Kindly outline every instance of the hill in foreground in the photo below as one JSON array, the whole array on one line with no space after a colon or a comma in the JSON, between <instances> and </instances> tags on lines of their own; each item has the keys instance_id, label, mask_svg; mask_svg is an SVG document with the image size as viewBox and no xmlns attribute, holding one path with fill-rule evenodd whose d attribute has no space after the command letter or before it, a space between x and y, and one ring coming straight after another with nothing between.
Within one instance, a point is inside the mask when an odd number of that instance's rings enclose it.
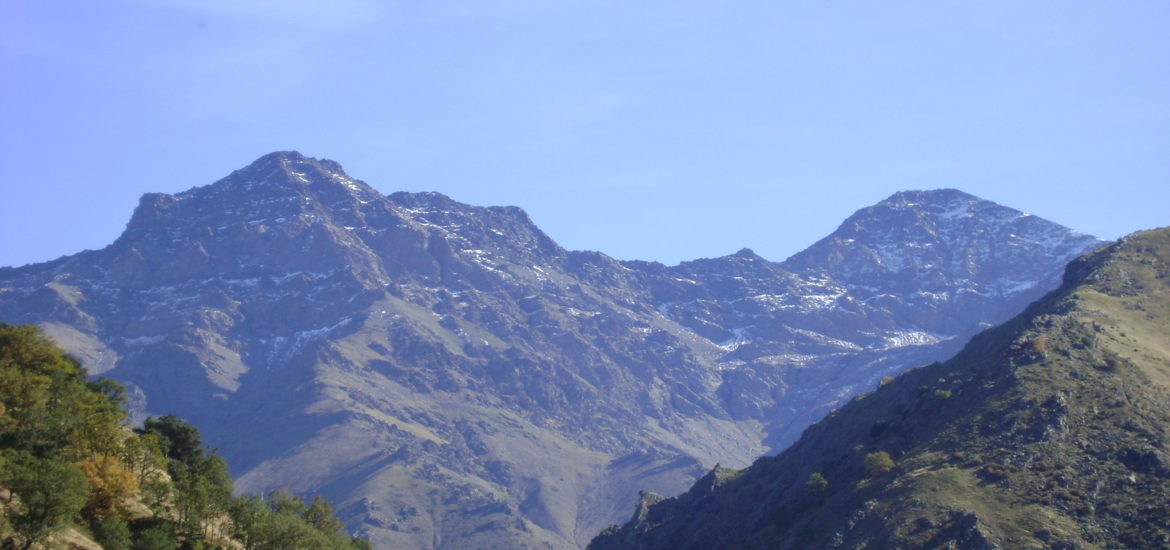
<instances>
[{"instance_id":1,"label":"hill in foreground","mask_svg":"<svg viewBox=\"0 0 1170 550\"><path fill-rule=\"evenodd\" d=\"M744 471L715 468L686 493L670 500L645 493L632 521L610 529L590 543L590 550L670 548L1067 548L1170 548L1170 407L1170 229L1138 233L1077 260L1068 267L1063 285L1009 322L978 335L953 359L907 372L854 401L808 429L796 444L776 457L762 458Z\"/></svg>"}]
</instances>

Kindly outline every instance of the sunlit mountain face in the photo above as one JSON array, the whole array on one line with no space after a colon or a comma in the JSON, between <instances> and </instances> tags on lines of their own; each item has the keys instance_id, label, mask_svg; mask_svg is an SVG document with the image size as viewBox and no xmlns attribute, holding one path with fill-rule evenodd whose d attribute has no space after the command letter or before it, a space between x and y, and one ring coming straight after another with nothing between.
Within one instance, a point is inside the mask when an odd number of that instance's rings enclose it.
<instances>
[{"instance_id":1,"label":"sunlit mountain face","mask_svg":"<svg viewBox=\"0 0 1170 550\"><path fill-rule=\"evenodd\" d=\"M580 548L608 524L627 520L641 490L676 495L716 463L737 467L789 446L812 421L909 367L948 359L977 332L1008 319L1058 284L1066 262L1103 243L1095 238L954 190L903 192L852 215L838 230L785 262L771 262L749 251L674 265L616 261L600 253L564 250L517 208L468 206L436 193L381 193L346 174L337 163L288 152L271 154L213 184L173 195L145 195L119 240L105 248L19 268L0 269L0 322L37 324L90 369L129 385L135 416L177 414L196 425L234 468L241 488L255 493L282 487L329 497L346 523L384 548Z\"/></svg>"}]
</instances>

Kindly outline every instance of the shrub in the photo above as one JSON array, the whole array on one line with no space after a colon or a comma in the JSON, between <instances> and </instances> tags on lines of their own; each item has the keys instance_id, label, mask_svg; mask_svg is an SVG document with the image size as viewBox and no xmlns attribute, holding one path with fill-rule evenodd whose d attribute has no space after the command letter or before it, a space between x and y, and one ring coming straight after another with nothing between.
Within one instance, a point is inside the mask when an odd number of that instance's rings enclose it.
<instances>
[{"instance_id":1,"label":"shrub","mask_svg":"<svg viewBox=\"0 0 1170 550\"><path fill-rule=\"evenodd\" d=\"M817 493L823 491L827 488L828 482L820 472L813 472L809 477L805 484L806 488Z\"/></svg>"},{"instance_id":2,"label":"shrub","mask_svg":"<svg viewBox=\"0 0 1170 550\"><path fill-rule=\"evenodd\" d=\"M892 470L894 466L894 462L887 451L877 451L866 455L864 459L864 468L867 475L873 477L882 475Z\"/></svg>"},{"instance_id":3,"label":"shrub","mask_svg":"<svg viewBox=\"0 0 1170 550\"><path fill-rule=\"evenodd\" d=\"M984 466L981 471L983 477L989 480L998 481L1007 478L1012 472L1006 467L1002 465L992 463Z\"/></svg>"}]
</instances>

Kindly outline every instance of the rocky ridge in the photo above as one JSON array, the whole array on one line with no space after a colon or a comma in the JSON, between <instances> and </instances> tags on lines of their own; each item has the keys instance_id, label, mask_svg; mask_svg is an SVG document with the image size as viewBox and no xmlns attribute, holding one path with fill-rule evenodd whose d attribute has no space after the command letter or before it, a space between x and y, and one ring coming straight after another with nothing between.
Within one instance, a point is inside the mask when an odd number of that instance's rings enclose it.
<instances>
[{"instance_id":1,"label":"rocky ridge","mask_svg":"<svg viewBox=\"0 0 1170 550\"><path fill-rule=\"evenodd\" d=\"M589 546L590 550L671 548L848 548L1045 548L1170 548L1170 502L1170 411L1165 406L1170 396L1170 324L1170 228L1139 233L1078 259L1069 266L1062 286L1004 325L979 333L954 359L908 371L871 393L860 396L808 429L798 442L777 456L760 459L744 471L714 468L687 492L671 500L644 493L632 519L625 526L611 528Z\"/></svg>"},{"instance_id":2,"label":"rocky ridge","mask_svg":"<svg viewBox=\"0 0 1170 550\"><path fill-rule=\"evenodd\" d=\"M178 414L198 425L237 470L244 490L259 491L281 486L324 494L337 502L344 519L384 548L578 547L605 525L627 514L639 488L672 494L716 462L738 466L794 440L804 427L853 395L912 365L946 358L982 327L1002 321L1057 283L1062 264L1101 241L954 190L901 193L853 216L830 236L784 263L770 262L750 252L674 265L618 261L596 252L565 251L516 207L471 207L436 193L382 195L331 162L275 152L211 185L175 195L145 195L122 236L109 247L26 267L0 269L0 322L38 324L95 372L131 385L139 414Z\"/></svg>"}]
</instances>

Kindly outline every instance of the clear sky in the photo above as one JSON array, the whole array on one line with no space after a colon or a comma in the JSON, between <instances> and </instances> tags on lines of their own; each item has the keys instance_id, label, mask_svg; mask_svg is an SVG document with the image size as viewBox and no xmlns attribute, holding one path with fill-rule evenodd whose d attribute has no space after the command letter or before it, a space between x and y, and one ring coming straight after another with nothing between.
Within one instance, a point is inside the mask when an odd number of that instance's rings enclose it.
<instances>
[{"instance_id":1,"label":"clear sky","mask_svg":"<svg viewBox=\"0 0 1170 550\"><path fill-rule=\"evenodd\" d=\"M854 211L904 189L954 187L1108 239L1170 221L1170 1L1004 1L458 0L0 0L0 265L19 265L107 245L122 231L141 193L178 191L212 182L268 152L291 149L340 162L350 174L383 191L438 191L471 205L521 205L549 235L567 248L599 250L618 258L677 261L728 254L746 246L777 262L816 241Z\"/></svg>"}]
</instances>

